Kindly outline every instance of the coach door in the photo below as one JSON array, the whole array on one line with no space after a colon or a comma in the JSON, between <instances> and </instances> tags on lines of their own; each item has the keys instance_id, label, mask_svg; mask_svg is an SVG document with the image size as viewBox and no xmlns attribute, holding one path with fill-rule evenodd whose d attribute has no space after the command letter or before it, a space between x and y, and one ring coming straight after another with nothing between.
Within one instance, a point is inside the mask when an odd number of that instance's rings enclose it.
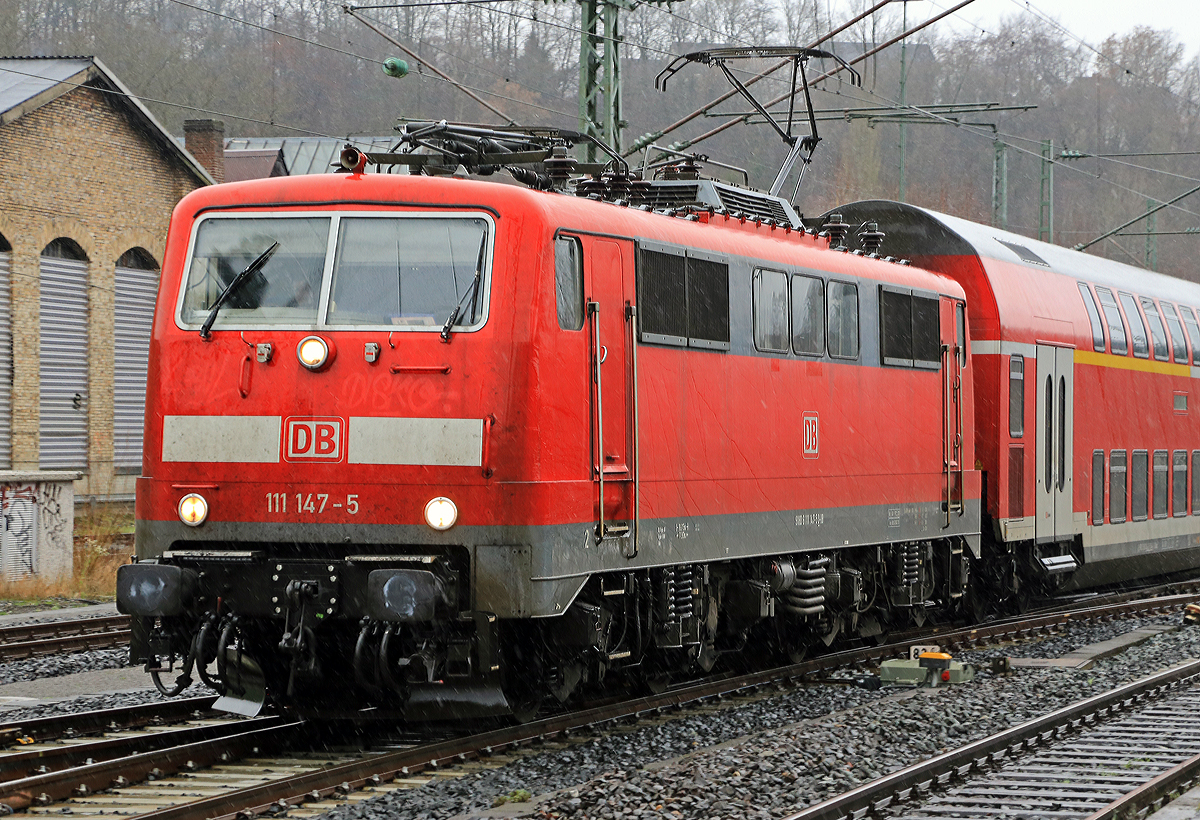
<instances>
[{"instance_id":1,"label":"coach door","mask_svg":"<svg viewBox=\"0 0 1200 820\"><path fill-rule=\"evenodd\" d=\"M631 510L634 477L631 471L631 453L634 393L632 383L634 349L631 328L635 327L634 316L628 306L626 277L631 277L632 249L611 240L593 238L585 241L585 285L588 329L591 339L592 408L592 466L597 495L597 540L628 535L634 514ZM626 552L635 551L631 544Z\"/></svg>"},{"instance_id":2,"label":"coach door","mask_svg":"<svg viewBox=\"0 0 1200 820\"><path fill-rule=\"evenodd\" d=\"M1036 518L1035 535L1038 543L1070 539L1074 536L1072 459L1073 453L1073 349L1040 345L1036 347L1037 413L1036 469L1037 475Z\"/></svg>"}]
</instances>

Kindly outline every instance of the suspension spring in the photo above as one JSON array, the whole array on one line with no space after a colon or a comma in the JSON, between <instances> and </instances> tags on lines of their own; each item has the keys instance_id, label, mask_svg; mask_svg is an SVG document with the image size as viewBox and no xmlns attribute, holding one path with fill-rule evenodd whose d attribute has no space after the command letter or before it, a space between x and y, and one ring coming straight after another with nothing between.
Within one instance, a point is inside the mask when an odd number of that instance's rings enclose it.
<instances>
[{"instance_id":1,"label":"suspension spring","mask_svg":"<svg viewBox=\"0 0 1200 820\"><path fill-rule=\"evenodd\" d=\"M903 551L902 555L903 565L903 571L902 578L904 586L912 586L918 583L920 576L920 545L916 543L908 543L903 545Z\"/></svg>"},{"instance_id":2,"label":"suspension spring","mask_svg":"<svg viewBox=\"0 0 1200 820\"><path fill-rule=\"evenodd\" d=\"M664 570L663 577L664 598L666 609L666 622L674 622L676 619L676 570L673 566Z\"/></svg>"},{"instance_id":3,"label":"suspension spring","mask_svg":"<svg viewBox=\"0 0 1200 820\"><path fill-rule=\"evenodd\" d=\"M682 565L675 572L674 609L677 617L681 621L691 617L694 609L693 588L693 568L689 565Z\"/></svg>"}]
</instances>

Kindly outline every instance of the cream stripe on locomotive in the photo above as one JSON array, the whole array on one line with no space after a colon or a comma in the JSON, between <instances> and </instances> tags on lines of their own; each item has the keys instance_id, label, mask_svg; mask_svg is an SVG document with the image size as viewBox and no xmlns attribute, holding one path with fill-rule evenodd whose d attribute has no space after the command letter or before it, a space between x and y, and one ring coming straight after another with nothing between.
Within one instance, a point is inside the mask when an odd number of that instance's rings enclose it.
<instances>
[{"instance_id":1,"label":"cream stripe on locomotive","mask_svg":"<svg viewBox=\"0 0 1200 820\"><path fill-rule=\"evenodd\" d=\"M353 464L481 467L483 459L483 421L479 419L350 417L347 446L347 462ZM282 416L198 416L168 416L164 418L162 458L164 462L221 463L276 463L280 461Z\"/></svg>"},{"instance_id":2,"label":"cream stripe on locomotive","mask_svg":"<svg viewBox=\"0 0 1200 820\"><path fill-rule=\"evenodd\" d=\"M478 419L358 417L350 417L347 453L348 463L357 464L455 466L482 467L483 421Z\"/></svg>"},{"instance_id":3,"label":"cream stripe on locomotive","mask_svg":"<svg viewBox=\"0 0 1200 820\"><path fill-rule=\"evenodd\" d=\"M163 462L229 463L277 463L280 459L280 436L282 420L280 416L181 416L169 415L164 417L162 457Z\"/></svg>"}]
</instances>

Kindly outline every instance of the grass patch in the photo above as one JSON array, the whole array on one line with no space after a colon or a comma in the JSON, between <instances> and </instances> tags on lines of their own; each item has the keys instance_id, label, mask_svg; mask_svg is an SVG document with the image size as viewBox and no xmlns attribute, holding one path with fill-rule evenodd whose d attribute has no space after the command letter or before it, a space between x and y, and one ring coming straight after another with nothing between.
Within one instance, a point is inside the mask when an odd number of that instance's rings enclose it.
<instances>
[{"instance_id":1,"label":"grass patch","mask_svg":"<svg viewBox=\"0 0 1200 820\"><path fill-rule=\"evenodd\" d=\"M115 597L115 580L117 567L128 562L133 550L133 505L114 505L79 507L75 520L73 573L71 577L54 580L32 578L10 582L0 579L0 615L29 610L53 609L110 601Z\"/></svg>"}]
</instances>

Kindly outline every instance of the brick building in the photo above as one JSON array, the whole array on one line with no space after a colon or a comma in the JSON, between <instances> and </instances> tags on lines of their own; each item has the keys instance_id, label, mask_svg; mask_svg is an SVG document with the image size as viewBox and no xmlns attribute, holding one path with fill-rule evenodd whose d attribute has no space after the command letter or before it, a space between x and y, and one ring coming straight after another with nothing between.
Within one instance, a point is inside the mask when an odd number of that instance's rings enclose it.
<instances>
[{"instance_id":1,"label":"brick building","mask_svg":"<svg viewBox=\"0 0 1200 820\"><path fill-rule=\"evenodd\" d=\"M172 138L143 105L96 58L0 58L0 469L79 469L85 476L76 486L77 497L131 498L140 464L146 350L159 264L172 208L186 193L214 181L208 171Z\"/></svg>"}]
</instances>

